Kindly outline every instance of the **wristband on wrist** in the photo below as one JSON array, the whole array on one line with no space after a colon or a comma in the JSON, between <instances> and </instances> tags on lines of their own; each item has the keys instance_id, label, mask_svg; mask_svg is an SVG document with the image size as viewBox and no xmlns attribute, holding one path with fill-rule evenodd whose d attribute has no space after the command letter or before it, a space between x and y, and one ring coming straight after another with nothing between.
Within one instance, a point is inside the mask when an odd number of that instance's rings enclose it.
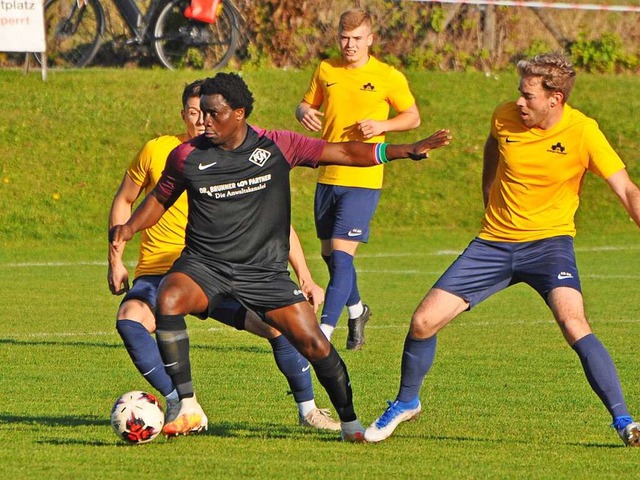
<instances>
[{"instance_id":1,"label":"wristband on wrist","mask_svg":"<svg viewBox=\"0 0 640 480\"><path fill-rule=\"evenodd\" d=\"M410 152L409 151L408 156L409 158L415 161L419 161L428 158L428 153L415 154Z\"/></svg>"},{"instance_id":2,"label":"wristband on wrist","mask_svg":"<svg viewBox=\"0 0 640 480\"><path fill-rule=\"evenodd\" d=\"M374 144L373 148L374 162L379 165L381 164L388 163L390 160L387 158L386 153L387 146L390 145L386 142L382 143L378 143Z\"/></svg>"}]
</instances>

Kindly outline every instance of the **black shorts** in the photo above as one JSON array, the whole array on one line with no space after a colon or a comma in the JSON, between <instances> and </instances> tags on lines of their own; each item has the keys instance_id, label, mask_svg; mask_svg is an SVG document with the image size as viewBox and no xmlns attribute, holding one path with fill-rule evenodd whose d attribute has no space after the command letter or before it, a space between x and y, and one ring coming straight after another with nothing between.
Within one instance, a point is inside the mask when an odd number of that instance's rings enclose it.
<instances>
[{"instance_id":1,"label":"black shorts","mask_svg":"<svg viewBox=\"0 0 640 480\"><path fill-rule=\"evenodd\" d=\"M209 316L216 309L225 298L232 297L239 301L243 306L257 313L263 319L265 312L297 303L306 300L300 288L291 278L289 272L286 268L270 268L258 266L231 264L213 260L195 254L185 248L168 273L180 272L187 275L199 285L205 293L209 302Z\"/></svg>"}]
</instances>

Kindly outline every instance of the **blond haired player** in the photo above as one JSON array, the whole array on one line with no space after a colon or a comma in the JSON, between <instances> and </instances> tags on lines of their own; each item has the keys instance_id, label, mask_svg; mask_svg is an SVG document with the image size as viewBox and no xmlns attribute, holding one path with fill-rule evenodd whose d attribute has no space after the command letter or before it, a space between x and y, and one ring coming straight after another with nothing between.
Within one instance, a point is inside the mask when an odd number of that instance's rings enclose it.
<instances>
[{"instance_id":1,"label":"blond haired player","mask_svg":"<svg viewBox=\"0 0 640 480\"><path fill-rule=\"evenodd\" d=\"M566 341L578 355L589 383L612 417L612 425L627 446L640 446L640 423L634 422L628 411L614 364L608 352L592 331L586 318L573 243L576 232L574 216L578 207L581 183L588 171L606 180L635 222L640 226L640 190L630 179L622 161L609 144L595 121L566 104L577 74L565 57L557 54L548 54L521 61L516 65L520 78L518 100L497 107L492 117L490 131L484 150L483 190L486 209L480 233L434 285L413 314L402 357L400 388L396 399L366 431L365 440L377 442L389 437L400 422L415 419L421 412L419 390L434 360L437 333L460 313L474 307L490 296L512 285L523 282L532 287L549 306Z\"/></svg>"},{"instance_id":2,"label":"blond haired player","mask_svg":"<svg viewBox=\"0 0 640 480\"><path fill-rule=\"evenodd\" d=\"M416 103L404 74L368 54L373 41L371 16L361 8L344 11L339 20L339 42L342 58L322 61L314 73L309 87L296 111L296 117L308 131L322 131L322 138L328 142L362 141L373 143L384 142L386 132L398 132L417 128L421 123ZM359 243L368 241L370 224L379 201L383 180L383 165L361 168L346 166L329 165L320 167L315 196L315 218L317 235L321 242L321 255L329 267L330 279L326 292L326 298L321 317L321 328L329 340L346 304L349 313L347 349L359 350L364 344L364 327L371 314L369 307L362 303L358 288L354 259ZM390 107L398 113L389 120Z\"/></svg>"}]
</instances>

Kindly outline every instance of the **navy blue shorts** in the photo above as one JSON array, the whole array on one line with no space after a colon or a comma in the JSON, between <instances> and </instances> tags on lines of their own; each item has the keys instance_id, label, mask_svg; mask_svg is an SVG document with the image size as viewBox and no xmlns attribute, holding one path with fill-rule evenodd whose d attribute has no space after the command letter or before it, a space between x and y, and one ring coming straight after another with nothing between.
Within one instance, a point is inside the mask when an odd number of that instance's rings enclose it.
<instances>
[{"instance_id":1,"label":"navy blue shorts","mask_svg":"<svg viewBox=\"0 0 640 480\"><path fill-rule=\"evenodd\" d=\"M558 287L569 287L581 291L572 237L568 236L560 236L529 242L498 242L475 238L433 286L462 298L469 303L470 309L492 295L512 285L523 282L535 289L545 301L550 291Z\"/></svg>"},{"instance_id":2,"label":"navy blue shorts","mask_svg":"<svg viewBox=\"0 0 640 480\"><path fill-rule=\"evenodd\" d=\"M221 299L216 308L204 315L195 315L201 318L211 317L220 322L239 330L244 330L245 326L246 310L238 301L230 297L226 297ZM121 303L121 304L129 300L138 300L146 303L155 312L157 297L157 293L160 283L164 276L162 275L144 275L135 279L132 287L126 294Z\"/></svg>"},{"instance_id":3,"label":"navy blue shorts","mask_svg":"<svg viewBox=\"0 0 640 480\"><path fill-rule=\"evenodd\" d=\"M236 300L245 307L253 311L264 319L265 312L297 303L307 300L300 288L291 278L285 264L282 269L226 263L210 259L196 254L185 248L180 257L176 260L169 273L180 272L187 275L200 286L207 296L209 303L209 315L216 319L215 314L226 299L230 297Z\"/></svg>"},{"instance_id":4,"label":"navy blue shorts","mask_svg":"<svg viewBox=\"0 0 640 480\"><path fill-rule=\"evenodd\" d=\"M381 189L374 189L317 184L314 203L314 209L317 237L322 240L334 238L357 241L367 243L370 232L370 224L378 204L381 194Z\"/></svg>"},{"instance_id":5,"label":"navy blue shorts","mask_svg":"<svg viewBox=\"0 0 640 480\"><path fill-rule=\"evenodd\" d=\"M147 304L153 312L156 305L158 287L164 275L144 275L134 279L132 287L125 295L120 305L130 300L138 300Z\"/></svg>"}]
</instances>

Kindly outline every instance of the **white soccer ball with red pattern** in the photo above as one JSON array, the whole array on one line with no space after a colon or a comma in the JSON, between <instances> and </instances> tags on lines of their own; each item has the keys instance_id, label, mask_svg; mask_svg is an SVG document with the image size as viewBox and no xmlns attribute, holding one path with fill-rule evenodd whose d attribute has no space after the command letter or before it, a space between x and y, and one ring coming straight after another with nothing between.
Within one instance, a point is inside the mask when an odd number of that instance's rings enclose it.
<instances>
[{"instance_id":1,"label":"white soccer ball with red pattern","mask_svg":"<svg viewBox=\"0 0 640 480\"><path fill-rule=\"evenodd\" d=\"M111 412L111 424L118 437L131 444L141 444L150 442L161 433L164 423L164 414L157 398L153 395L149 393L141 391L131 391L120 396L116 401Z\"/></svg>"}]
</instances>

